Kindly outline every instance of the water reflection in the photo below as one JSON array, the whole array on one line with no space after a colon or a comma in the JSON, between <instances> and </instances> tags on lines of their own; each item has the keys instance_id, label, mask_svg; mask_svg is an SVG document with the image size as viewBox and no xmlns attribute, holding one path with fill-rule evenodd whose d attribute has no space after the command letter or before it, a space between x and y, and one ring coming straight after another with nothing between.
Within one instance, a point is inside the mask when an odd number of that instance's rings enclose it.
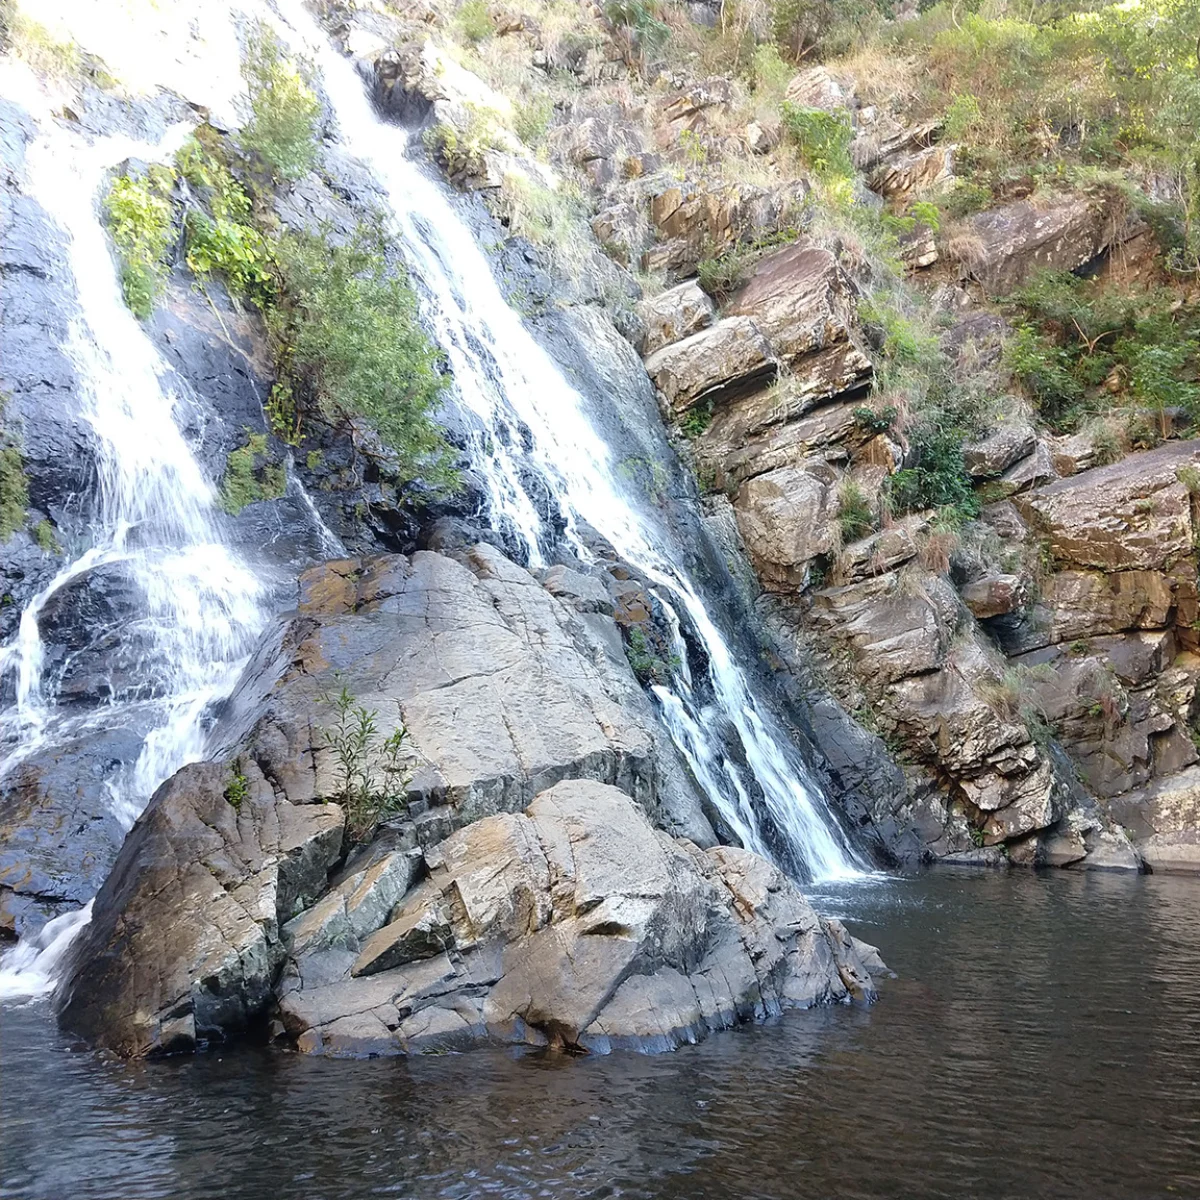
<instances>
[{"instance_id":1,"label":"water reflection","mask_svg":"<svg viewBox=\"0 0 1200 1200\"><path fill-rule=\"evenodd\" d=\"M875 883L822 896L824 909L846 915L860 935L884 945L898 974L875 1009L819 1010L709 1041L671 1056L577 1060L486 1054L354 1063L315 1061L248 1048L158 1064L109 1064L65 1047L36 1007L2 1011L3 1196L274 1200L280 1197L637 1197L688 1200L705 1197L1107 1197L1200 1196L1200 1013L1194 999L1200 963L1199 882L1183 879L937 873L918 879Z\"/></svg>"}]
</instances>

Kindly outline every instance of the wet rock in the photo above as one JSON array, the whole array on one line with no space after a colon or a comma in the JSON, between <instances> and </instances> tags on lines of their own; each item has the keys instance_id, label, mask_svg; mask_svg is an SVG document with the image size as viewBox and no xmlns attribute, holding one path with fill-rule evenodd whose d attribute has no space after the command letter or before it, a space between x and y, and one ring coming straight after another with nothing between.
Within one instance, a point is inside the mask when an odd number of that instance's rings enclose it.
<instances>
[{"instance_id":1,"label":"wet rock","mask_svg":"<svg viewBox=\"0 0 1200 1200\"><path fill-rule=\"evenodd\" d=\"M23 937L35 932L49 918L79 907L94 896L112 866L133 813L117 813L113 808L111 789L139 754L145 730L110 723L110 728L82 732L55 747L44 749L12 769L0 789L0 929Z\"/></svg>"},{"instance_id":2,"label":"wet rock","mask_svg":"<svg viewBox=\"0 0 1200 1200\"><path fill-rule=\"evenodd\" d=\"M789 882L766 862L744 851L721 847L707 853L655 831L626 795L602 784L566 780L538 796L525 813L499 815L477 822L425 852L430 878L407 896L394 921L371 938L347 976L310 987L302 962L282 982L279 1009L285 1027L304 1051L337 1055L416 1052L496 1041L607 1051L619 1047L661 1050L785 1008L871 995L874 989L857 945L838 923L821 921Z\"/></svg>"}]
</instances>

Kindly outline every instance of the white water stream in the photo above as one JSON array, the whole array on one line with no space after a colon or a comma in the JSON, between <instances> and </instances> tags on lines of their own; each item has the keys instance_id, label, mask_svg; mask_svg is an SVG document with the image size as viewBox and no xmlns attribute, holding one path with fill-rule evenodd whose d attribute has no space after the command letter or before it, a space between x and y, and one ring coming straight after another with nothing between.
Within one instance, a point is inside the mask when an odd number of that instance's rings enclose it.
<instances>
[{"instance_id":1,"label":"white water stream","mask_svg":"<svg viewBox=\"0 0 1200 1200\"><path fill-rule=\"evenodd\" d=\"M0 670L15 679L16 702L0 718L5 753L0 774L89 725L132 725L147 730L139 756L109 783L111 808L123 825L130 827L157 786L181 766L205 754L206 714L215 702L229 694L268 615L263 584L223 543L214 519L215 494L179 426L191 401L123 300L117 270L101 220L99 193L109 170L131 156L150 161L170 156L187 129L174 130L159 147L117 136L87 141L50 115L45 98L24 68L5 62L0 65L0 94L21 104L38 120L38 135L27 151L25 191L42 207L67 240L67 262L78 306L65 349L77 372L84 417L91 431L97 484L86 502L89 540L23 611L17 637L0 652ZM118 687L108 705L81 720L57 706L38 623L48 603L65 587L97 568L120 573L140 599L120 634L134 655L125 689ZM52 922L39 936L9 955L0 971L0 994L46 990L53 976L49 968L87 918L91 907Z\"/></svg>"},{"instance_id":2,"label":"white water stream","mask_svg":"<svg viewBox=\"0 0 1200 1200\"><path fill-rule=\"evenodd\" d=\"M385 188L404 253L424 293L426 320L448 355L461 400L474 412L488 432L473 457L491 492L495 519L505 522L524 542L532 564L541 562L539 515L518 482L520 460L531 460L568 516L568 534L581 556L588 553L572 532L578 522L587 522L683 612L708 653L715 712L699 707L685 676L658 692L663 718L709 798L746 845L820 879L857 875L860 867L827 809L818 788L790 747L788 735L756 700L743 673L694 586L680 568L681 555L624 496L612 454L585 414L584 403L505 301L484 254L441 190L410 158L407 132L379 117L351 63L336 52L300 0L279 0L278 8L292 34L317 65L347 151L367 163ZM722 719L735 729L745 752L744 767L717 752L712 726ZM760 786L770 822L784 843L785 852L772 854L763 823L751 802L746 769ZM523 447L520 426L532 433L532 448Z\"/></svg>"}]
</instances>

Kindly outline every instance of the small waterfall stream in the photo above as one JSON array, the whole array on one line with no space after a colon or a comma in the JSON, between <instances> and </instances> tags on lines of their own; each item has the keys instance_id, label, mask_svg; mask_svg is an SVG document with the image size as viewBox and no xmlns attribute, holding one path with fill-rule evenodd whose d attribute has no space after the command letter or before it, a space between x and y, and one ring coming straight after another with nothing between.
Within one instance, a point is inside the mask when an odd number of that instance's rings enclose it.
<instances>
[{"instance_id":1,"label":"small waterfall stream","mask_svg":"<svg viewBox=\"0 0 1200 1200\"><path fill-rule=\"evenodd\" d=\"M215 517L215 493L180 428L192 400L126 306L100 213L100 190L108 171L131 156L151 161L169 156L185 131L177 130L159 147L111 136L89 143L44 111L45 101L21 67L0 66L0 91L38 117L38 136L27 152L27 191L67 237L67 257L78 306L66 349L77 373L85 420L91 431L97 483L86 502L88 539L23 611L17 636L0 654L0 670L15 682L16 702L0 716L1 774L83 729L129 724L144 732L140 754L109 782L110 806L123 825L130 827L158 785L186 763L204 756L208 710L230 692L268 616L265 585L223 543ZM112 655L121 659L108 702L76 716L60 705L55 692L62 674L49 669L39 621L51 600L76 580L100 569L124 580L138 599ZM9 954L0 970L0 995L43 990L50 985L52 964L87 918L90 907L57 919Z\"/></svg>"},{"instance_id":2,"label":"small waterfall stream","mask_svg":"<svg viewBox=\"0 0 1200 1200\"><path fill-rule=\"evenodd\" d=\"M621 489L612 453L585 415L584 403L504 299L485 256L438 186L411 160L408 133L378 116L351 62L336 52L300 0L280 0L278 7L292 34L317 64L347 151L367 163L386 190L400 243L423 293L425 317L450 360L460 400L479 418L485 431L472 462L485 476L493 504L493 515L523 541L531 565L542 563L541 521L520 485L517 456L533 463L568 517L567 535L580 557L590 557L574 530L586 521L654 585L661 599L682 611L707 652L714 712L699 704L684 672L670 688L657 689L664 722L717 810L749 848L781 860L795 872L822 879L856 875L859 866L789 738L756 698L693 582L681 571L682 553L631 504ZM736 731L745 755L745 767L713 749L720 741L710 732L719 720ZM769 823L777 835L776 850L752 798L747 768L761 793ZM521 427L531 432L532 447L524 448Z\"/></svg>"}]
</instances>

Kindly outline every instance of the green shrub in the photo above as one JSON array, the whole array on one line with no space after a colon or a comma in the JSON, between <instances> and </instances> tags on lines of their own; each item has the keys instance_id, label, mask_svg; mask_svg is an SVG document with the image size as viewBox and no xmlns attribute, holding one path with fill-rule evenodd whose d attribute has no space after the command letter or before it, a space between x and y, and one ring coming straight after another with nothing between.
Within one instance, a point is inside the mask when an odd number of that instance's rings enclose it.
<instances>
[{"instance_id":1,"label":"green shrub","mask_svg":"<svg viewBox=\"0 0 1200 1200\"><path fill-rule=\"evenodd\" d=\"M278 178L286 180L298 178L312 168L316 160L320 103L308 80L308 72L290 59L274 32L261 25L249 39L243 65L243 75L249 91L252 117L241 133L241 142L245 150L259 154Z\"/></svg>"},{"instance_id":2,"label":"green shrub","mask_svg":"<svg viewBox=\"0 0 1200 1200\"><path fill-rule=\"evenodd\" d=\"M513 124L514 130L520 139L528 146L537 147L544 141L554 114L554 102L550 96L542 94L517 103L515 107Z\"/></svg>"},{"instance_id":3,"label":"green shrub","mask_svg":"<svg viewBox=\"0 0 1200 1200\"><path fill-rule=\"evenodd\" d=\"M145 319L150 316L162 290L167 273L164 259L172 234L172 210L169 197L175 176L169 169L157 166L138 178L123 174L114 180L105 199L105 217L120 261L122 290L127 305L138 318Z\"/></svg>"},{"instance_id":4,"label":"green shrub","mask_svg":"<svg viewBox=\"0 0 1200 1200\"><path fill-rule=\"evenodd\" d=\"M333 723L321 730L327 749L333 754L336 789L330 798L344 807L347 833L353 843L370 842L380 822L390 815L403 810L411 775L409 761L407 728L402 724L386 737L380 736L377 711L367 709L344 686L338 695L320 698L333 709Z\"/></svg>"},{"instance_id":5,"label":"green shrub","mask_svg":"<svg viewBox=\"0 0 1200 1200\"><path fill-rule=\"evenodd\" d=\"M1006 349L1006 363L1037 404L1041 417L1058 430L1073 430L1085 419L1120 407L1129 411L1139 440L1167 437L1173 422L1200 420L1200 314L1177 301L1176 293L1166 290L1127 293L1059 271L1043 271L1007 300L1019 323Z\"/></svg>"},{"instance_id":6,"label":"green shrub","mask_svg":"<svg viewBox=\"0 0 1200 1200\"><path fill-rule=\"evenodd\" d=\"M39 548L48 554L62 554L62 548L54 527L48 519L41 519L33 529L33 537Z\"/></svg>"},{"instance_id":7,"label":"green shrub","mask_svg":"<svg viewBox=\"0 0 1200 1200\"><path fill-rule=\"evenodd\" d=\"M421 329L415 296L401 268L388 265L382 229L362 226L349 244L340 246L308 233L286 233L275 246L276 302L268 312L268 326L280 358L280 373L294 403L312 408L331 424L339 425L356 416L367 418L394 456L399 474L408 481L420 477L432 487L450 488L455 480L443 432L433 418L445 381L439 370L441 355Z\"/></svg>"},{"instance_id":8,"label":"green shrub","mask_svg":"<svg viewBox=\"0 0 1200 1200\"><path fill-rule=\"evenodd\" d=\"M872 531L875 525L875 514L867 497L860 486L852 480L844 480L838 490L838 521L843 542L857 541Z\"/></svg>"},{"instance_id":9,"label":"green shrub","mask_svg":"<svg viewBox=\"0 0 1200 1200\"><path fill-rule=\"evenodd\" d=\"M0 540L6 540L26 523L29 502L28 487L21 447L10 443L0 448Z\"/></svg>"},{"instance_id":10,"label":"green shrub","mask_svg":"<svg viewBox=\"0 0 1200 1200\"><path fill-rule=\"evenodd\" d=\"M214 219L195 209L188 214L185 226L186 240L186 261L189 268L200 279L214 272L221 274L235 294L245 296L261 304L270 294L272 282L269 247L262 235L252 226L220 217Z\"/></svg>"},{"instance_id":11,"label":"green shrub","mask_svg":"<svg viewBox=\"0 0 1200 1200\"><path fill-rule=\"evenodd\" d=\"M655 5L645 0L605 0L604 15L614 26L627 28L634 37L638 48L643 56L654 53L664 45L671 35L670 27L657 18Z\"/></svg>"},{"instance_id":12,"label":"green shrub","mask_svg":"<svg viewBox=\"0 0 1200 1200\"><path fill-rule=\"evenodd\" d=\"M803 106L785 100L781 108L783 126L795 144L806 166L818 176L824 178L852 178L855 172L849 149L853 134L848 113L842 112L828 112L822 109Z\"/></svg>"},{"instance_id":13,"label":"green shrub","mask_svg":"<svg viewBox=\"0 0 1200 1200\"><path fill-rule=\"evenodd\" d=\"M470 44L475 45L495 35L496 26L485 0L467 0L458 10L454 18L454 24L464 40Z\"/></svg>"}]
</instances>

